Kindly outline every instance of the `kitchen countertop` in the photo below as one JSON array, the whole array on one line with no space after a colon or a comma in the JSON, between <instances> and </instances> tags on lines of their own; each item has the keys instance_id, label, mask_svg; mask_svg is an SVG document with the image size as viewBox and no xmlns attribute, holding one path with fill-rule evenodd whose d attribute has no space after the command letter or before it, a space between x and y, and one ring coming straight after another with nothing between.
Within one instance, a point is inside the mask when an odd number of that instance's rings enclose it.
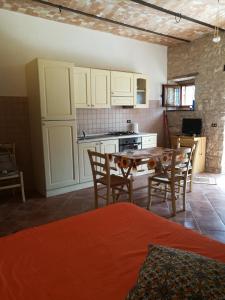
<instances>
[{"instance_id":1,"label":"kitchen countertop","mask_svg":"<svg viewBox=\"0 0 225 300\"><path fill-rule=\"evenodd\" d=\"M116 135L111 135L107 133L97 134L92 134L88 135L84 138L82 137L78 137L77 142L78 143L85 143L94 141L105 140L115 140L123 138L141 137L144 136L153 135L157 135L157 133L150 133L143 132L136 134L122 135L118 136L120 135L114 136Z\"/></svg>"}]
</instances>

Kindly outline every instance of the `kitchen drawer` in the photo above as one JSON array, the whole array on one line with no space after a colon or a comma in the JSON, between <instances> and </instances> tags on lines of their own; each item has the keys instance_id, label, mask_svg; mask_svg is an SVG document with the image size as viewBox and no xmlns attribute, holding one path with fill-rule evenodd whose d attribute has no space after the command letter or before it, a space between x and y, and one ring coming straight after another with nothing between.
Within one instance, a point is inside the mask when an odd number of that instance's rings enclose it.
<instances>
[{"instance_id":1,"label":"kitchen drawer","mask_svg":"<svg viewBox=\"0 0 225 300\"><path fill-rule=\"evenodd\" d=\"M152 147L156 147L157 145L157 136L155 135L151 135L149 136L143 136L142 139L142 149Z\"/></svg>"},{"instance_id":2,"label":"kitchen drawer","mask_svg":"<svg viewBox=\"0 0 225 300\"><path fill-rule=\"evenodd\" d=\"M130 106L134 105L134 97L111 97L111 105L122 106Z\"/></svg>"}]
</instances>

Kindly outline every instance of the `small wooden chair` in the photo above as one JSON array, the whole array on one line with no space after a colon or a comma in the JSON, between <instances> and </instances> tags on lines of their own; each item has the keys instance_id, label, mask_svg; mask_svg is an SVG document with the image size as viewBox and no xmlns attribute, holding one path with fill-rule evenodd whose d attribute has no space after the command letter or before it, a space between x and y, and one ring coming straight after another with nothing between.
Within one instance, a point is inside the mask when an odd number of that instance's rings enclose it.
<instances>
[{"instance_id":1,"label":"small wooden chair","mask_svg":"<svg viewBox=\"0 0 225 300\"><path fill-rule=\"evenodd\" d=\"M162 198L167 199L167 195L168 191L171 195L172 207L172 216L176 216L176 202L177 198L181 193L183 200L183 210L185 210L186 198L186 187L187 175L191 159L192 153L192 148L181 148L179 149L174 149L173 151L171 163L163 167L163 162L161 162L162 167L161 170L148 178L148 200L147 209L150 209L152 202L152 196L156 196L158 198ZM181 165L186 167L186 172L177 173L177 166ZM161 197L162 189L162 185L164 185L164 193ZM152 192L156 192L153 194Z\"/></svg>"},{"instance_id":2,"label":"small wooden chair","mask_svg":"<svg viewBox=\"0 0 225 300\"><path fill-rule=\"evenodd\" d=\"M133 184L132 179L122 177L114 174L110 174L110 170L114 170L116 168L110 167L110 163L109 154L104 154L88 150L88 153L91 165L92 172L94 185L95 199L95 207L98 208L98 199L101 198L106 200L107 206L110 202L111 197L114 203L117 200L121 194L127 194L130 202L132 202ZM103 189L106 189L106 193L102 195L98 192Z\"/></svg>"},{"instance_id":3,"label":"small wooden chair","mask_svg":"<svg viewBox=\"0 0 225 300\"><path fill-rule=\"evenodd\" d=\"M186 138L184 139L180 139L180 147L188 147L192 148L192 155L191 160L187 174L187 184L189 184L189 192L193 191L192 190L193 176L193 172L196 156L196 150L198 145L198 141L194 141L193 138ZM184 166L183 170L181 166L181 171L185 173L186 171Z\"/></svg>"},{"instance_id":4,"label":"small wooden chair","mask_svg":"<svg viewBox=\"0 0 225 300\"><path fill-rule=\"evenodd\" d=\"M20 188L21 190L22 197L22 201L25 202L24 182L23 177L23 172L18 170L17 163L16 165L15 148L15 144L0 144L0 191L11 189Z\"/></svg>"},{"instance_id":5,"label":"small wooden chair","mask_svg":"<svg viewBox=\"0 0 225 300\"><path fill-rule=\"evenodd\" d=\"M170 139L171 148L174 149L180 148L180 141L181 141L180 137L175 136L171 136Z\"/></svg>"}]
</instances>

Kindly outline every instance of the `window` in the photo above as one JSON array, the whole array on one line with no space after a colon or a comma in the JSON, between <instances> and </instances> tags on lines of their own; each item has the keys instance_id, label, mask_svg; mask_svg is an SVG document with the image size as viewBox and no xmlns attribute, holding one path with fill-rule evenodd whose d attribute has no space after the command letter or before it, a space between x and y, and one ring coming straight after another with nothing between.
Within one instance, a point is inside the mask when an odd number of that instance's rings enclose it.
<instances>
[{"instance_id":1,"label":"window","mask_svg":"<svg viewBox=\"0 0 225 300\"><path fill-rule=\"evenodd\" d=\"M169 85L163 85L162 101L162 105L170 109L180 109L178 108L184 109L191 110L189 109L194 109L193 104L194 99L195 101L195 86L192 82L188 84L177 84L172 85L168 84Z\"/></svg>"}]
</instances>

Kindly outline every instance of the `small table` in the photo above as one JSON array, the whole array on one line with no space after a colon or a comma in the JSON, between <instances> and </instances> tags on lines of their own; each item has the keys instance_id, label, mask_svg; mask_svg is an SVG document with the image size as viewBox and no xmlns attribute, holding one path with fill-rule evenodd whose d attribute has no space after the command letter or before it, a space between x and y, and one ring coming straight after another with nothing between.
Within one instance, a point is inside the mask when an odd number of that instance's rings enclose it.
<instances>
[{"instance_id":1,"label":"small table","mask_svg":"<svg viewBox=\"0 0 225 300\"><path fill-rule=\"evenodd\" d=\"M112 155L112 159L114 156L114 161L119 168L120 168L123 175L126 179L129 176L132 170L136 170L139 165L147 164L149 170L152 169L157 169L162 167L162 163L167 163L165 162L171 161L173 150L174 149L159 147L153 147L151 148L139 150L129 150L124 152L114 153Z\"/></svg>"}]
</instances>

